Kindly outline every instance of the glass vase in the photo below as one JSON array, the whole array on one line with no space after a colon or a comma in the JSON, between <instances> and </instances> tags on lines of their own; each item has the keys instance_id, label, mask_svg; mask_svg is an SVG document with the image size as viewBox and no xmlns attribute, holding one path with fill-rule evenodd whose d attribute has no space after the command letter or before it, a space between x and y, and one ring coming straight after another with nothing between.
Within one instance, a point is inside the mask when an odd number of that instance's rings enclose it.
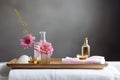
<instances>
[{"instance_id":1,"label":"glass vase","mask_svg":"<svg viewBox=\"0 0 120 80\"><path fill-rule=\"evenodd\" d=\"M49 64L50 63L50 59L51 55L49 53L45 53L45 54L39 52L34 49L34 58L38 60L40 64ZM45 42L46 42L46 32L45 31L41 31L40 33L41 37L40 36L40 41Z\"/></svg>"}]
</instances>

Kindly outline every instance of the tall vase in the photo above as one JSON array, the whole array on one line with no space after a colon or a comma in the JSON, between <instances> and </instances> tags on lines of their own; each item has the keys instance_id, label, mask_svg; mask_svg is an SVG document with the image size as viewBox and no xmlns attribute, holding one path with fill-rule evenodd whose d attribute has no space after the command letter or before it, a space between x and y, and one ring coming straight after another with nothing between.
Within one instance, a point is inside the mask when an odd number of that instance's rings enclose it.
<instances>
[{"instance_id":1,"label":"tall vase","mask_svg":"<svg viewBox=\"0 0 120 80\"><path fill-rule=\"evenodd\" d=\"M42 64L49 64L50 63L50 59L51 55L49 53L43 54L35 50L34 51L34 58L35 58ZM46 32L45 31L41 31L40 34L41 36L40 41L46 42Z\"/></svg>"},{"instance_id":2,"label":"tall vase","mask_svg":"<svg viewBox=\"0 0 120 80\"><path fill-rule=\"evenodd\" d=\"M41 61L40 59L41 64L50 64L50 55L48 53L44 54L40 53L41 55ZM46 42L46 32L45 31L41 31L40 33L41 37L41 41Z\"/></svg>"}]
</instances>

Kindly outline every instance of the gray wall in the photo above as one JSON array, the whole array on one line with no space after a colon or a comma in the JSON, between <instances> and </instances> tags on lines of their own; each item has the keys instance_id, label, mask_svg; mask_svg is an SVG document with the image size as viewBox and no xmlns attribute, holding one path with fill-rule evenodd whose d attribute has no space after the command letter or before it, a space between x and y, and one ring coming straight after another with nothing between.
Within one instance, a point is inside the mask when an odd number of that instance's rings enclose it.
<instances>
[{"instance_id":1,"label":"gray wall","mask_svg":"<svg viewBox=\"0 0 120 80\"><path fill-rule=\"evenodd\" d=\"M47 33L47 41L51 42L53 44L54 50L52 57L64 57L68 56L73 57L77 54L81 52L82 40L84 37L88 37L90 46L91 46L91 55L100 55L105 56L107 60L120 60L119 57L119 44L120 46L119 37L119 26L120 28L119 20L120 22L119 0L0 0L0 61L7 61L12 59L13 58L21 56L22 54L26 54L30 56L33 56L33 47L30 48L25 50L19 45L19 40L23 35L22 31L23 29L22 25L19 22L14 12L13 11L14 8L17 8L20 12L27 23L28 25L28 30L37 38L36 42L40 40L40 36L39 31L46 31Z\"/></svg>"}]
</instances>

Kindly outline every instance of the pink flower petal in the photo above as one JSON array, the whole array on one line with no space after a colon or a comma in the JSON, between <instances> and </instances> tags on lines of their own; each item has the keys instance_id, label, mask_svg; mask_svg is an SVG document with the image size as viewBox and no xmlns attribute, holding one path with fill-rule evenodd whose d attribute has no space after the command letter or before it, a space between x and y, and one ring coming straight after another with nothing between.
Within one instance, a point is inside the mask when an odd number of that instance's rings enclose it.
<instances>
[{"instance_id":1,"label":"pink flower petal","mask_svg":"<svg viewBox=\"0 0 120 80\"><path fill-rule=\"evenodd\" d=\"M32 46L33 42L34 44L35 37L30 34L26 34L21 40L20 38L20 45L25 49L26 49L31 46Z\"/></svg>"},{"instance_id":2,"label":"pink flower petal","mask_svg":"<svg viewBox=\"0 0 120 80\"><path fill-rule=\"evenodd\" d=\"M41 41L39 42L35 45L35 50L42 54L52 54L53 52L53 48L51 44L52 43L46 42ZM45 49L41 49L40 47L43 47L44 45Z\"/></svg>"}]
</instances>

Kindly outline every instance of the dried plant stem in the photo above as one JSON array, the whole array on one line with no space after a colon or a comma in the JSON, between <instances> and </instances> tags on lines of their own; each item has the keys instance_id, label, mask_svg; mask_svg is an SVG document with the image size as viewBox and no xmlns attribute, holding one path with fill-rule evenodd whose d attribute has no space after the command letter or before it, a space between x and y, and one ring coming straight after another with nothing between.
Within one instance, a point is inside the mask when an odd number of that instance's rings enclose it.
<instances>
[{"instance_id":1,"label":"dried plant stem","mask_svg":"<svg viewBox=\"0 0 120 80\"><path fill-rule=\"evenodd\" d=\"M27 24L23 19L23 18L17 9L15 7L14 11L18 19L22 25L23 27L23 32L24 34L28 34L29 33L27 29Z\"/></svg>"}]
</instances>

